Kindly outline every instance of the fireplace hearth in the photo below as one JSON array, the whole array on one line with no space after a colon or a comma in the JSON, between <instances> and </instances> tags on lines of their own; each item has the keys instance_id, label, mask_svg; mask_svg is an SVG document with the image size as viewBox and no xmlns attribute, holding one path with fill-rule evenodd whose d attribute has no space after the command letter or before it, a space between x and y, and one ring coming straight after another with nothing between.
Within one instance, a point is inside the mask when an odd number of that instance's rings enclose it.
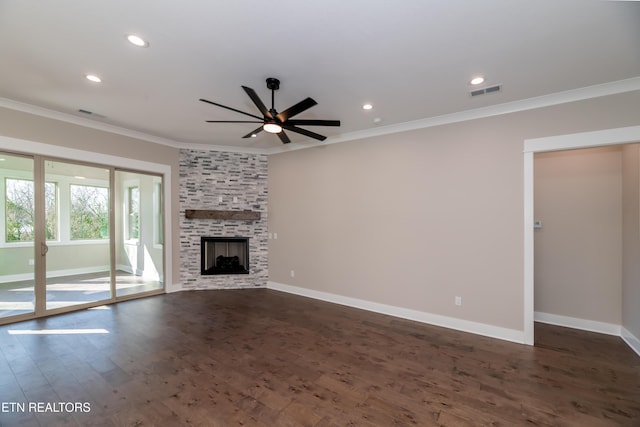
<instances>
[{"instance_id":1,"label":"fireplace hearth","mask_svg":"<svg viewBox=\"0 0 640 427\"><path fill-rule=\"evenodd\" d=\"M249 274L249 239L242 237L201 237L201 275L208 275Z\"/></svg>"}]
</instances>

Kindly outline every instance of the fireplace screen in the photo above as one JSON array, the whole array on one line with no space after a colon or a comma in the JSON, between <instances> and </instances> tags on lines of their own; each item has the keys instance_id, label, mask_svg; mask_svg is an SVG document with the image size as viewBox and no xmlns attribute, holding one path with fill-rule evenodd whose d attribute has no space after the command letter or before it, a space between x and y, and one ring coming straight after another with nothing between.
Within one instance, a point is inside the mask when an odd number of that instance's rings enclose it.
<instances>
[{"instance_id":1,"label":"fireplace screen","mask_svg":"<svg viewBox=\"0 0 640 427\"><path fill-rule=\"evenodd\" d=\"M208 275L233 274L249 274L249 249L248 238L231 238L209 237L201 237L201 275Z\"/></svg>"}]
</instances>

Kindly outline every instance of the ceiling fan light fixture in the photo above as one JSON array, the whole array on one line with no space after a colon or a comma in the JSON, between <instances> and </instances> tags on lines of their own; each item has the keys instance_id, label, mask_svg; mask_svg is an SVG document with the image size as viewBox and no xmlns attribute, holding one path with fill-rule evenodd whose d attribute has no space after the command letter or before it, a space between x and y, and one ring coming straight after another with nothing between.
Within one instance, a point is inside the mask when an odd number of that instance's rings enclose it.
<instances>
[{"instance_id":1,"label":"ceiling fan light fixture","mask_svg":"<svg viewBox=\"0 0 640 427\"><path fill-rule=\"evenodd\" d=\"M282 132L282 127L279 125L275 123L265 123L263 126L264 131L275 134Z\"/></svg>"}]
</instances>

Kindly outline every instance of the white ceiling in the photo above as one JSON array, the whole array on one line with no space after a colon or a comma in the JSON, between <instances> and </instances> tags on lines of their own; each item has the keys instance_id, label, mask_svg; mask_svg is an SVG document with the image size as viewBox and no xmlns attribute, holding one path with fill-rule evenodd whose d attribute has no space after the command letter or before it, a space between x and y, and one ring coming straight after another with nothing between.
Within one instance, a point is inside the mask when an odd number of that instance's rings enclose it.
<instances>
[{"instance_id":1,"label":"white ceiling","mask_svg":"<svg viewBox=\"0 0 640 427\"><path fill-rule=\"evenodd\" d=\"M341 119L342 127L316 127L307 129L329 136L325 143L414 121L624 80L640 77L640 2L553 0L520 1L506 0L331 0L314 1L114 0L0 0L0 105L42 113L59 112L58 117L143 133L151 140L180 147L226 146L230 149L273 150L283 146L277 137L264 132L254 139L240 138L255 128L255 124L207 124L204 120L243 120L247 117L197 101L202 98L260 115L240 85L250 86L269 105L271 96L264 83L267 76L281 79L281 88L276 94L276 109L281 111L310 95L319 104L294 118ZM478 73L486 77L486 86L502 84L502 92L471 98L469 80ZM142 34L150 43L149 48L136 48L124 39L127 33ZM88 72L100 75L104 81L97 85L83 78ZM289 133L293 145L308 143L305 136ZM360 109L365 101L375 105L371 112ZM79 113L79 109L91 111L94 117Z\"/></svg>"}]
</instances>

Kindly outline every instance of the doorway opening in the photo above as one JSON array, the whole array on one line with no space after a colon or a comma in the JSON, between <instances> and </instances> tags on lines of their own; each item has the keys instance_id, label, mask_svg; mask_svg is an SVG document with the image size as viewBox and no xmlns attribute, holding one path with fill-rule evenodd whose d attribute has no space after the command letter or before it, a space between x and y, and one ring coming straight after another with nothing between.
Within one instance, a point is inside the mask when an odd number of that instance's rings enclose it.
<instances>
[{"instance_id":1,"label":"doorway opening","mask_svg":"<svg viewBox=\"0 0 640 427\"><path fill-rule=\"evenodd\" d=\"M526 344L534 345L534 231L534 154L546 152L616 145L640 142L640 125L631 127L542 138L528 140L524 141L524 339Z\"/></svg>"}]
</instances>

